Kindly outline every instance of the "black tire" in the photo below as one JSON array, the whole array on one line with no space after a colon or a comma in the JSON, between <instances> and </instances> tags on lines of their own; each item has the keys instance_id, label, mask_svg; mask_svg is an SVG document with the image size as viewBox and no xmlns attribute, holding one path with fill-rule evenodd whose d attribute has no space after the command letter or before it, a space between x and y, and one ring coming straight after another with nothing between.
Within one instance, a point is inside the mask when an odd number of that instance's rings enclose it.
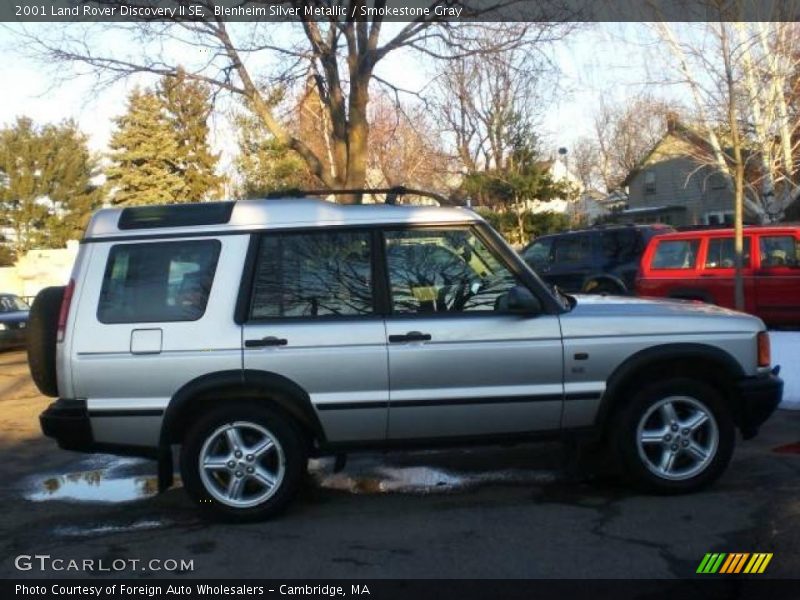
<instances>
[{"instance_id":1,"label":"black tire","mask_svg":"<svg viewBox=\"0 0 800 600\"><path fill-rule=\"evenodd\" d=\"M586 285L585 293L594 294L624 295L626 291L612 281L602 280L595 280Z\"/></svg>"},{"instance_id":2,"label":"black tire","mask_svg":"<svg viewBox=\"0 0 800 600\"><path fill-rule=\"evenodd\" d=\"M56 366L56 343L58 319L65 288L64 286L46 288L40 291L34 301L30 311L27 336L27 352L29 369L33 380L43 395L54 397L58 397Z\"/></svg>"},{"instance_id":3,"label":"black tire","mask_svg":"<svg viewBox=\"0 0 800 600\"><path fill-rule=\"evenodd\" d=\"M180 458L181 476L185 489L204 515L212 519L230 522L250 522L263 520L275 516L285 509L300 488L307 469L307 452L304 438L295 425L281 414L269 408L250 402L236 402L212 410L198 419L190 428L183 442ZM255 424L267 431L282 452L284 469L282 476L269 497L255 505L244 507L229 505L219 499L211 488L207 487L200 472L200 456L206 442L223 426L237 423ZM212 484L224 484L234 477L234 472L220 470L218 479L206 478ZM247 466L244 462L246 455L237 459L240 465ZM276 466L280 461L276 453L274 458ZM251 476L244 475L244 480L248 480ZM258 482L244 483L253 486ZM240 473L242 467L236 466Z\"/></svg>"},{"instance_id":4,"label":"black tire","mask_svg":"<svg viewBox=\"0 0 800 600\"><path fill-rule=\"evenodd\" d=\"M712 387L698 380L687 378L674 378L652 383L642 388L616 416L612 434L612 447L625 476L634 485L646 492L661 494L677 494L693 492L711 484L723 473L732 456L735 443L735 427L729 410L720 394ZM708 459L700 460L690 452L682 447L687 439L683 432L690 430L678 428L677 437L668 424L664 424L665 438L668 434L671 439L640 446L645 449L640 454L639 435L639 425L651 409L671 397L683 397L694 401L706 411L709 418L708 423L687 437L692 447L698 436L704 436L700 440L700 445L711 449L714 436L712 427L716 427L716 449L707 452ZM695 474L688 467L684 470L686 478L676 479L657 474L652 470L660 457L669 450L675 453L675 472L681 472L677 467L683 462L697 461ZM661 413L654 413L645 424L649 431L652 423L661 421ZM675 401L675 405L691 409L691 405L684 401Z\"/></svg>"}]
</instances>

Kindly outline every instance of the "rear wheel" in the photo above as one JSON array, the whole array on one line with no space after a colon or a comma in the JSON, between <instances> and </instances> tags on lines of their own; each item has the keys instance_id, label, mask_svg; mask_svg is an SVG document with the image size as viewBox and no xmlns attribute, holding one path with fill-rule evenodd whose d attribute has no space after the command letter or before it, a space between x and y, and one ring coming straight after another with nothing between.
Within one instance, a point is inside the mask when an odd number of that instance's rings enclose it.
<instances>
[{"instance_id":1,"label":"rear wheel","mask_svg":"<svg viewBox=\"0 0 800 600\"><path fill-rule=\"evenodd\" d=\"M282 511L298 490L306 468L306 451L301 435L287 419L273 410L253 404L242 403L220 408L202 418L192 426L185 439L181 453L181 474L187 491L200 508L210 516L231 521L253 521L268 518Z\"/></svg>"},{"instance_id":2,"label":"rear wheel","mask_svg":"<svg viewBox=\"0 0 800 600\"><path fill-rule=\"evenodd\" d=\"M586 287L585 292L593 294L601 294L620 295L625 294L625 290L619 285L607 280L597 280L589 283Z\"/></svg>"},{"instance_id":3,"label":"rear wheel","mask_svg":"<svg viewBox=\"0 0 800 600\"><path fill-rule=\"evenodd\" d=\"M680 378L654 383L642 389L620 413L614 437L618 457L628 477L634 483L647 491L658 493L682 493L694 491L711 483L721 475L731 458L734 446L735 430L729 411L715 389L701 382L686 378Z\"/></svg>"}]
</instances>

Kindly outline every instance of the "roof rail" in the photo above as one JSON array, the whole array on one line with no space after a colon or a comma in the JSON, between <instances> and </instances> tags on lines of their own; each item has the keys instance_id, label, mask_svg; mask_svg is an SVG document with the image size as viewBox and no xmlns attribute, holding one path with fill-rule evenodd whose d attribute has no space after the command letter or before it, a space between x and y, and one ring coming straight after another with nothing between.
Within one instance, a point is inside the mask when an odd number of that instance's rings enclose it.
<instances>
[{"instance_id":1,"label":"roof rail","mask_svg":"<svg viewBox=\"0 0 800 600\"><path fill-rule=\"evenodd\" d=\"M271 192L265 196L270 199L292 197L299 198L309 196L316 196L366 194L386 194L385 204L389 205L393 205L397 204L398 197L406 195L413 195L431 198L441 204L448 204L447 199L442 195L435 192L410 188L403 186L396 186L387 188L363 188L341 189L321 189L303 190L295 188L281 191Z\"/></svg>"}]
</instances>

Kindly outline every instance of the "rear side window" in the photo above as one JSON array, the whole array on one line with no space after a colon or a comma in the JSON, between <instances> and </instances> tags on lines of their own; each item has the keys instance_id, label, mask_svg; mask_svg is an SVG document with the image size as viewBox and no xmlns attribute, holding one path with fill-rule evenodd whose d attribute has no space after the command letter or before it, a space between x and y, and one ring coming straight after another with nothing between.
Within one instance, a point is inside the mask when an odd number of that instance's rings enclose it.
<instances>
[{"instance_id":1,"label":"rear side window","mask_svg":"<svg viewBox=\"0 0 800 600\"><path fill-rule=\"evenodd\" d=\"M602 250L605 261L617 263L635 261L640 254L642 247L639 236L634 229L625 229L627 230L607 231L602 233L601 238Z\"/></svg>"},{"instance_id":2,"label":"rear side window","mask_svg":"<svg viewBox=\"0 0 800 600\"><path fill-rule=\"evenodd\" d=\"M693 269L695 266L699 244L699 240L695 239L693 240L666 240L659 242L651 264L651 269Z\"/></svg>"},{"instance_id":3,"label":"rear side window","mask_svg":"<svg viewBox=\"0 0 800 600\"><path fill-rule=\"evenodd\" d=\"M786 235L782 236L762 236L760 240L761 267L785 267L796 268L800 266L800 245L794 237Z\"/></svg>"},{"instance_id":4,"label":"rear side window","mask_svg":"<svg viewBox=\"0 0 800 600\"><path fill-rule=\"evenodd\" d=\"M111 248L102 285L98 311L98 321L108 324L124 323L194 321L202 317L205 311L215 272L221 245L218 240L198 240L190 241L115 245Z\"/></svg>"},{"instance_id":5,"label":"rear side window","mask_svg":"<svg viewBox=\"0 0 800 600\"><path fill-rule=\"evenodd\" d=\"M578 264L588 262L591 255L591 239L589 235L568 235L554 240L553 262L557 264Z\"/></svg>"},{"instance_id":6,"label":"rear side window","mask_svg":"<svg viewBox=\"0 0 800 600\"><path fill-rule=\"evenodd\" d=\"M726 238L715 238L709 240L707 249L705 269L731 268L735 268L735 253L734 238L730 237ZM750 238L746 237L743 240L743 258L742 265L748 268L750 261Z\"/></svg>"},{"instance_id":7,"label":"rear side window","mask_svg":"<svg viewBox=\"0 0 800 600\"><path fill-rule=\"evenodd\" d=\"M262 319L292 317L313 317L369 315L374 312L372 282L370 234L366 232L311 232L265 235L260 240L249 319Z\"/></svg>"}]
</instances>

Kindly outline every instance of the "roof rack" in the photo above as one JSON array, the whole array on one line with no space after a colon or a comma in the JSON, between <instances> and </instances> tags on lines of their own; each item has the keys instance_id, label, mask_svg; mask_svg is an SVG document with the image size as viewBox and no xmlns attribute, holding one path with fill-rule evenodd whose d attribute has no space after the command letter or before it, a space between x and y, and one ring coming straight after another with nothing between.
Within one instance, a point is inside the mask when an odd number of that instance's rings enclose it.
<instances>
[{"instance_id":1,"label":"roof rack","mask_svg":"<svg viewBox=\"0 0 800 600\"><path fill-rule=\"evenodd\" d=\"M430 191L407 188L404 186L396 186L387 188L364 188L342 189L316 189L308 190L294 189L272 192L265 196L270 199L291 197L296 198L311 196L317 196L367 194L386 194L385 204L390 205L396 205L399 197L406 195L413 195L431 198L441 204L448 204L448 200L443 195Z\"/></svg>"}]
</instances>

